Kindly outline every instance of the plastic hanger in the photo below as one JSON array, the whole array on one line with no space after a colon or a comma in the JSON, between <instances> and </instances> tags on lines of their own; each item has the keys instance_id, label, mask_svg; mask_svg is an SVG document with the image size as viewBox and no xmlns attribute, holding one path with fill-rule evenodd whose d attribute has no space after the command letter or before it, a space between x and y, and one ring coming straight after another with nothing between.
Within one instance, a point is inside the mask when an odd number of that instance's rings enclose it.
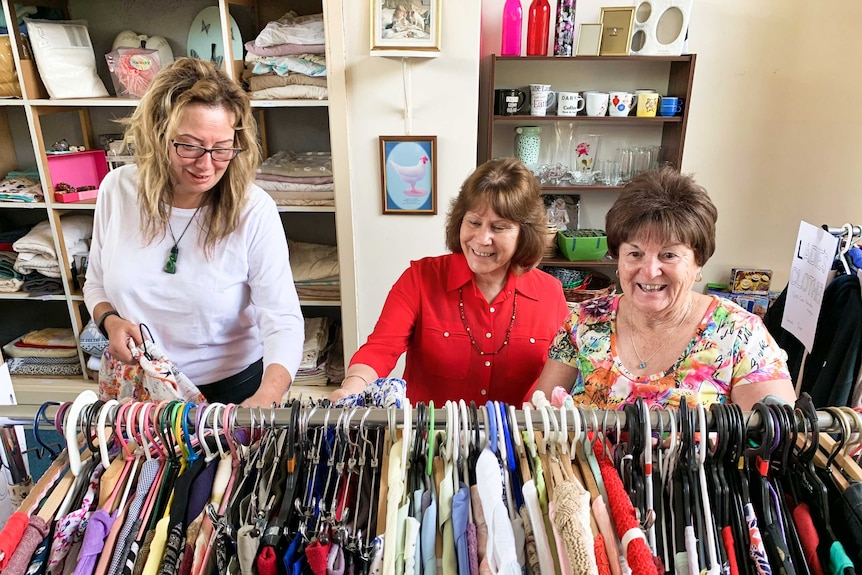
<instances>
[{"instance_id":1,"label":"plastic hanger","mask_svg":"<svg viewBox=\"0 0 862 575\"><path fill-rule=\"evenodd\" d=\"M81 454L77 439L78 418L85 406L95 403L98 399L96 393L91 390L85 390L78 395L72 403L68 410L64 424L64 436L66 443L69 456L69 466L73 475L77 477L81 471Z\"/></svg>"},{"instance_id":2,"label":"plastic hanger","mask_svg":"<svg viewBox=\"0 0 862 575\"><path fill-rule=\"evenodd\" d=\"M51 461L55 460L62 449L61 445L57 443L49 444L43 441L40 434L39 425L39 421L44 418L46 422L49 420L45 416L46 407L61 405L57 402L45 402L40 406L35 415L33 422L33 429L35 440L42 450L38 454L39 459L43 458L45 451L49 454Z\"/></svg>"},{"instance_id":3,"label":"plastic hanger","mask_svg":"<svg viewBox=\"0 0 862 575\"><path fill-rule=\"evenodd\" d=\"M696 407L697 412L699 435L699 442L697 454L697 465L698 475L705 528L705 536L708 555L708 574L717 575L720 570L716 545L716 539L713 527L713 517L710 502L709 492L704 464L706 459L708 433L705 408L699 402ZM651 481L649 481L647 493L651 495Z\"/></svg>"},{"instance_id":4,"label":"plastic hanger","mask_svg":"<svg viewBox=\"0 0 862 575\"><path fill-rule=\"evenodd\" d=\"M496 454L498 451L498 441L495 409L492 401L488 400L485 406L486 426L485 428L488 432L488 440L491 451Z\"/></svg>"},{"instance_id":5,"label":"plastic hanger","mask_svg":"<svg viewBox=\"0 0 862 575\"><path fill-rule=\"evenodd\" d=\"M527 447L529 450L529 454L531 458L535 458L537 454L537 448L535 440L535 435L532 420L532 410L530 402L525 402L522 407L525 420L525 426L527 443Z\"/></svg>"}]
</instances>

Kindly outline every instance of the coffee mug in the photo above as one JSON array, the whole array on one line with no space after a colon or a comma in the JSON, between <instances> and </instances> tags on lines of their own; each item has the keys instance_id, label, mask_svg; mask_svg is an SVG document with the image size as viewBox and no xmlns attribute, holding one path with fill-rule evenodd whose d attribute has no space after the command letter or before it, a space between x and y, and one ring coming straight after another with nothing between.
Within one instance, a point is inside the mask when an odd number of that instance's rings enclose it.
<instances>
[{"instance_id":1,"label":"coffee mug","mask_svg":"<svg viewBox=\"0 0 862 575\"><path fill-rule=\"evenodd\" d=\"M658 108L659 94L654 92L649 93L645 92L638 95L637 108L637 117L655 117Z\"/></svg>"},{"instance_id":2,"label":"coffee mug","mask_svg":"<svg viewBox=\"0 0 862 575\"><path fill-rule=\"evenodd\" d=\"M520 112L526 102L526 95L523 91L516 89L496 89L494 92L494 111L495 115L514 115Z\"/></svg>"},{"instance_id":3,"label":"coffee mug","mask_svg":"<svg viewBox=\"0 0 862 575\"><path fill-rule=\"evenodd\" d=\"M609 94L604 92L590 91L585 93L586 107L585 105L586 112L588 116L596 117L605 116L607 112L608 108Z\"/></svg>"},{"instance_id":4,"label":"coffee mug","mask_svg":"<svg viewBox=\"0 0 862 575\"><path fill-rule=\"evenodd\" d=\"M531 96L531 115L538 116L545 116L550 108L551 109L556 101L556 93L550 89L550 85L542 84L530 84Z\"/></svg>"},{"instance_id":5,"label":"coffee mug","mask_svg":"<svg viewBox=\"0 0 862 575\"><path fill-rule=\"evenodd\" d=\"M674 116L682 112L682 106L678 97L662 97L660 100L659 114L662 116Z\"/></svg>"},{"instance_id":6,"label":"coffee mug","mask_svg":"<svg viewBox=\"0 0 862 575\"><path fill-rule=\"evenodd\" d=\"M655 89L637 89L634 91L635 95L635 100L633 103L633 109L637 110L636 109L637 105L637 100L640 94L643 93L657 93L659 92Z\"/></svg>"},{"instance_id":7,"label":"coffee mug","mask_svg":"<svg viewBox=\"0 0 862 575\"><path fill-rule=\"evenodd\" d=\"M578 112L582 111L585 106L585 101L583 97L576 92L558 92L558 108L557 115L562 116L576 116Z\"/></svg>"},{"instance_id":8,"label":"coffee mug","mask_svg":"<svg viewBox=\"0 0 862 575\"><path fill-rule=\"evenodd\" d=\"M627 116L632 109L635 98L634 94L626 92L616 91L609 94L609 105L608 107L610 116Z\"/></svg>"}]
</instances>

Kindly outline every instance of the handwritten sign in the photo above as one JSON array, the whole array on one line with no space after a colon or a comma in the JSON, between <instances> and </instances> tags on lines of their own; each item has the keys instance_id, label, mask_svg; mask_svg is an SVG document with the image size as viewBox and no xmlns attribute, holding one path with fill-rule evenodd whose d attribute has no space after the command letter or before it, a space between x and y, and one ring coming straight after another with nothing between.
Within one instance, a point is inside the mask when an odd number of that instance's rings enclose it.
<instances>
[{"instance_id":1,"label":"handwritten sign","mask_svg":"<svg viewBox=\"0 0 862 575\"><path fill-rule=\"evenodd\" d=\"M810 353L813 346L815 333L828 276L837 248L837 238L821 228L802 221L800 225L793 258L788 286L786 306L782 322L782 327L799 339Z\"/></svg>"}]
</instances>

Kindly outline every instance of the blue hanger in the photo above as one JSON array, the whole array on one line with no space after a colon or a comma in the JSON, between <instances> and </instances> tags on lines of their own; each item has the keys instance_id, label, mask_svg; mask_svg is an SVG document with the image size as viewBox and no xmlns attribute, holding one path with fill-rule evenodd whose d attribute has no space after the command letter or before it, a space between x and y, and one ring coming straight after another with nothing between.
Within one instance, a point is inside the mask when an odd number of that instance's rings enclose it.
<instances>
[{"instance_id":1,"label":"blue hanger","mask_svg":"<svg viewBox=\"0 0 862 575\"><path fill-rule=\"evenodd\" d=\"M501 416L502 425L502 429L506 446L508 467L513 474L516 471L513 445L510 431L508 423L507 410L505 404L501 402L497 402L497 407Z\"/></svg>"},{"instance_id":2,"label":"blue hanger","mask_svg":"<svg viewBox=\"0 0 862 575\"><path fill-rule=\"evenodd\" d=\"M497 436L497 432L495 410L494 404L490 399L486 403L486 411L488 423L489 443L492 452L496 454L498 446L497 443L498 440Z\"/></svg>"},{"instance_id":3,"label":"blue hanger","mask_svg":"<svg viewBox=\"0 0 862 575\"><path fill-rule=\"evenodd\" d=\"M188 447L189 453L186 460L191 463L197 460L199 456L195 451L192 445L191 439L191 435L188 424L189 420L189 413L192 407L196 407L194 403L188 402L183 406L181 421L184 438L183 439Z\"/></svg>"}]
</instances>

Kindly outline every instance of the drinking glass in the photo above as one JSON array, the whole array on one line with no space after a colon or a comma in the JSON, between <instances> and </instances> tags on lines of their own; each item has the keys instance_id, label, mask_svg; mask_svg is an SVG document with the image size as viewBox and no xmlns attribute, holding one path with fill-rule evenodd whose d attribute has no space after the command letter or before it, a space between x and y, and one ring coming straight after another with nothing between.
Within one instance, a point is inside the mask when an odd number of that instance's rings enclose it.
<instances>
[{"instance_id":1,"label":"drinking glass","mask_svg":"<svg viewBox=\"0 0 862 575\"><path fill-rule=\"evenodd\" d=\"M634 153L632 148L625 147L617 149L617 158L620 164L620 175L621 183L626 183L631 180L634 175Z\"/></svg>"}]
</instances>

